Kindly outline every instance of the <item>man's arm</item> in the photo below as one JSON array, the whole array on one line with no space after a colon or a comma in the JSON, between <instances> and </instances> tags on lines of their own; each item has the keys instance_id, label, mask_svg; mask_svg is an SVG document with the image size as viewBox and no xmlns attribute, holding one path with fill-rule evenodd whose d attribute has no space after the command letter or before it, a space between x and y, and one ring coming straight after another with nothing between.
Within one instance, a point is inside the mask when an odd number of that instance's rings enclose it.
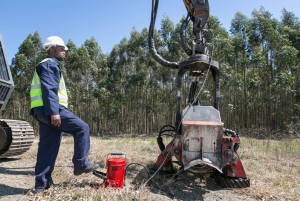
<instances>
[{"instance_id":1,"label":"man's arm","mask_svg":"<svg viewBox=\"0 0 300 201\"><path fill-rule=\"evenodd\" d=\"M51 123L55 126L59 126L61 122L60 120L59 111L59 102L58 93L60 77L60 73L59 69L54 62L44 62L37 67L37 72L39 75L41 83L42 96L44 107L45 115L50 116L51 118Z\"/></svg>"}]
</instances>

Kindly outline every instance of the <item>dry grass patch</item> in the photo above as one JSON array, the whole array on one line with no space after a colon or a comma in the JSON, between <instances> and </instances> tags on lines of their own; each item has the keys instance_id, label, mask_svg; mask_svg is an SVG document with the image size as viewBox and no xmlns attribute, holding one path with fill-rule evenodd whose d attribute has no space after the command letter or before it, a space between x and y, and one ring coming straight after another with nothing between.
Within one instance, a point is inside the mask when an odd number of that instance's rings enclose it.
<instances>
[{"instance_id":1,"label":"dry grass patch","mask_svg":"<svg viewBox=\"0 0 300 201\"><path fill-rule=\"evenodd\" d=\"M251 179L252 186L247 191L252 196L260 199L283 200L300 200L300 159L300 144L295 140L290 139L281 141L271 140L262 140L247 138L242 138L242 143L240 152L240 156L248 174Z\"/></svg>"},{"instance_id":2,"label":"dry grass patch","mask_svg":"<svg viewBox=\"0 0 300 201\"><path fill-rule=\"evenodd\" d=\"M149 177L147 172L143 166L150 170L156 160L160 152L155 137L143 137L121 136L114 138L107 138L91 137L91 146L90 161L95 162L100 164L102 172L106 172L106 163L107 155L112 152L122 152L126 154L127 164L138 163L142 165L130 165L127 170L125 185L124 189L116 190L109 188L102 188L103 180L91 174L85 174L77 177L73 175L73 166L71 161L73 153L73 141L72 137L64 136L62 142L61 148L53 175L54 181L60 185L45 191L41 194L34 195L26 191L21 200L89 200L93 201L108 200L128 201L129 200L159 200L163 201L176 200L241 200L245 201L260 200L300 200L300 188L299 184L300 162L299 158L300 154L300 144L294 140L287 141L261 140L249 138L242 138L239 153L247 174L251 180L251 187L246 189L222 189L215 182L212 174L196 174L186 171L175 176L175 177L158 173L153 178L146 186L142 185ZM22 156L20 160L15 160L0 164L4 165L3 174L6 180L1 179L0 184L16 190L18 183L23 183L32 188L34 185L34 177L33 173L37 147L37 140L31 149ZM17 167L29 166L33 168L27 170L32 174L25 177L17 177L26 180L12 182L16 176L8 174L4 171ZM11 195L9 200L14 200L14 195Z\"/></svg>"}]
</instances>

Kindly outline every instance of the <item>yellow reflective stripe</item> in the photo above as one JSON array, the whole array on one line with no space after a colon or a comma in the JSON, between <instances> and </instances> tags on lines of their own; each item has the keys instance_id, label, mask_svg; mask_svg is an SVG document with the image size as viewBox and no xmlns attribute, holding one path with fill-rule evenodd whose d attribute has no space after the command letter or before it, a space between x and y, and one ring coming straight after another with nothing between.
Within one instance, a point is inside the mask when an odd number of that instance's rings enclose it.
<instances>
[{"instance_id":1,"label":"yellow reflective stripe","mask_svg":"<svg viewBox=\"0 0 300 201\"><path fill-rule=\"evenodd\" d=\"M35 96L30 99L33 101L38 100L42 100L42 96Z\"/></svg>"},{"instance_id":2,"label":"yellow reflective stripe","mask_svg":"<svg viewBox=\"0 0 300 201\"><path fill-rule=\"evenodd\" d=\"M68 107L68 103L66 101L60 100L59 103L67 108Z\"/></svg>"},{"instance_id":3,"label":"yellow reflective stripe","mask_svg":"<svg viewBox=\"0 0 300 201\"><path fill-rule=\"evenodd\" d=\"M63 96L59 96L59 100L69 101L68 100L68 98Z\"/></svg>"},{"instance_id":4,"label":"yellow reflective stripe","mask_svg":"<svg viewBox=\"0 0 300 201\"><path fill-rule=\"evenodd\" d=\"M67 95L66 91L64 91L60 89L59 88L58 93L63 96L67 96Z\"/></svg>"},{"instance_id":5,"label":"yellow reflective stripe","mask_svg":"<svg viewBox=\"0 0 300 201\"><path fill-rule=\"evenodd\" d=\"M43 106L44 104L43 103L42 96L34 96L36 97L31 97L31 108L36 107Z\"/></svg>"},{"instance_id":6,"label":"yellow reflective stripe","mask_svg":"<svg viewBox=\"0 0 300 201\"><path fill-rule=\"evenodd\" d=\"M31 88L32 89L40 89L40 86L36 85L32 85Z\"/></svg>"}]
</instances>

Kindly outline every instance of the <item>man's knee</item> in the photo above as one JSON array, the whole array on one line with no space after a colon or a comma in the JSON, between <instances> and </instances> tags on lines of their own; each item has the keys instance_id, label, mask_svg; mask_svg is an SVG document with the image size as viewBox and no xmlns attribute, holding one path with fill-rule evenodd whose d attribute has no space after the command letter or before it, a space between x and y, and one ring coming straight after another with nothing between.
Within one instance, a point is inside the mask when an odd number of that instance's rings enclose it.
<instances>
[{"instance_id":1,"label":"man's knee","mask_svg":"<svg viewBox=\"0 0 300 201\"><path fill-rule=\"evenodd\" d=\"M85 134L89 134L90 130L89 125L88 127L88 123L87 125L84 121L81 128L82 130Z\"/></svg>"}]
</instances>

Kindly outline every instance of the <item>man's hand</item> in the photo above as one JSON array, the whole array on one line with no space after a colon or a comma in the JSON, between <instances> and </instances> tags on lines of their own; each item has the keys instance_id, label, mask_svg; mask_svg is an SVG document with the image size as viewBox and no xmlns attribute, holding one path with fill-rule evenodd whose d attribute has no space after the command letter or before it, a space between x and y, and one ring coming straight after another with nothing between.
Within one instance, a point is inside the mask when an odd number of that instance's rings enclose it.
<instances>
[{"instance_id":1,"label":"man's hand","mask_svg":"<svg viewBox=\"0 0 300 201\"><path fill-rule=\"evenodd\" d=\"M61 125L61 119L59 114L55 115L51 115L51 124L58 127Z\"/></svg>"}]
</instances>

